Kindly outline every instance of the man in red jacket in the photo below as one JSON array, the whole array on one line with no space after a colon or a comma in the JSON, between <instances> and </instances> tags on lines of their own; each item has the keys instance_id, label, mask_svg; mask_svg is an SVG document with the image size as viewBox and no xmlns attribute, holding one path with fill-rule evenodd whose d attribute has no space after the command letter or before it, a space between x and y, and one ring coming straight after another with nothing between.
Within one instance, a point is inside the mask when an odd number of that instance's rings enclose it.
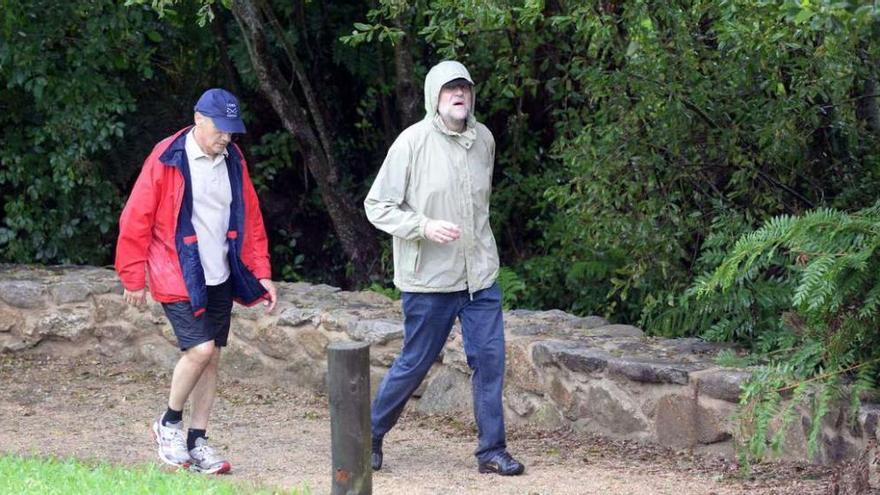
<instances>
[{"instance_id":1,"label":"man in red jacket","mask_svg":"<svg viewBox=\"0 0 880 495\"><path fill-rule=\"evenodd\" d=\"M160 459L169 464L207 473L223 473L230 470L230 463L207 443L206 428L216 393L220 349L227 344L233 300L250 306L264 299L268 312L275 308L276 291L272 282L267 239L257 197L241 151L231 140L233 134L245 132L237 99L227 91L215 87L205 92L195 105L194 124L159 142L147 158L120 218L115 267L123 284L125 302L137 306L145 305L147 284L154 300L160 302L172 326L182 353L173 372L167 410L151 426ZM184 433L182 412L188 398L192 401L189 431Z\"/></svg>"}]
</instances>

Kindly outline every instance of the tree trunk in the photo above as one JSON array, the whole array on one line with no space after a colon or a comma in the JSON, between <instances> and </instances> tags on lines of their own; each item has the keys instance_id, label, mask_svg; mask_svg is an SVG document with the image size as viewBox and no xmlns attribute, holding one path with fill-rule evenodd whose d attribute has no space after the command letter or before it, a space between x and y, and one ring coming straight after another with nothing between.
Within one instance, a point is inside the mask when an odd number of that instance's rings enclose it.
<instances>
[{"instance_id":1,"label":"tree trunk","mask_svg":"<svg viewBox=\"0 0 880 495\"><path fill-rule=\"evenodd\" d=\"M880 134L880 108L877 103L878 88L880 89L876 76L872 74L864 82L861 93L858 97L857 110L857 116L866 123L866 127L875 137Z\"/></svg>"},{"instance_id":2,"label":"tree trunk","mask_svg":"<svg viewBox=\"0 0 880 495\"><path fill-rule=\"evenodd\" d=\"M342 188L339 179L339 172L328 130L320 113L317 100L291 47L285 46L294 68L297 78L306 100L306 107L292 89L292 83L283 76L269 54L266 32L271 27L253 0L238 0L233 3L232 11L244 36L250 58L259 81L261 91L278 115L285 129L299 141L306 164L317 184L324 204L330 216L336 234L354 269L353 280L356 284L365 284L379 268L380 249L375 229L367 222L362 210Z\"/></svg>"},{"instance_id":3,"label":"tree trunk","mask_svg":"<svg viewBox=\"0 0 880 495\"><path fill-rule=\"evenodd\" d=\"M858 48L858 54L865 73L861 82L861 87L855 91L856 105L856 115L858 119L864 122L867 129L871 135L869 139L875 139L880 133L880 107L878 107L877 98L878 84L876 66L876 60L873 60L869 54L867 41L860 41Z\"/></svg>"},{"instance_id":4,"label":"tree trunk","mask_svg":"<svg viewBox=\"0 0 880 495\"><path fill-rule=\"evenodd\" d=\"M392 115L393 111L392 105L388 96L385 91L379 90L378 92L379 97L378 105L380 113L382 125L382 134L384 138L386 149L390 147L400 131L395 125ZM383 51L381 46L376 46L376 55L378 60L379 82L380 83L388 80L385 70L385 62L383 59Z\"/></svg>"},{"instance_id":5,"label":"tree trunk","mask_svg":"<svg viewBox=\"0 0 880 495\"><path fill-rule=\"evenodd\" d=\"M395 77L395 90L401 122L401 128L406 128L422 118L422 112L420 106L422 100L414 82L415 76L410 34L401 19L402 14L393 20L395 26L406 33L403 38L393 45L394 53Z\"/></svg>"},{"instance_id":6,"label":"tree trunk","mask_svg":"<svg viewBox=\"0 0 880 495\"><path fill-rule=\"evenodd\" d=\"M218 53L220 65L223 69L224 81L223 86L237 96L242 94L236 70L228 54L229 50L229 40L226 31L226 19L223 18L227 15L226 10L217 5L212 5L211 9L215 17L210 23L213 36L218 45ZM240 137L239 145L249 149L252 144L251 135L246 133Z\"/></svg>"},{"instance_id":7,"label":"tree trunk","mask_svg":"<svg viewBox=\"0 0 880 495\"><path fill-rule=\"evenodd\" d=\"M221 19L223 15L223 10L217 6L210 6L216 18L211 23L211 27L213 34L219 45L218 53L221 65L223 69L225 84L232 93L237 95L241 94L239 85L235 69L228 55L229 45L229 41L225 29L225 20Z\"/></svg>"}]
</instances>

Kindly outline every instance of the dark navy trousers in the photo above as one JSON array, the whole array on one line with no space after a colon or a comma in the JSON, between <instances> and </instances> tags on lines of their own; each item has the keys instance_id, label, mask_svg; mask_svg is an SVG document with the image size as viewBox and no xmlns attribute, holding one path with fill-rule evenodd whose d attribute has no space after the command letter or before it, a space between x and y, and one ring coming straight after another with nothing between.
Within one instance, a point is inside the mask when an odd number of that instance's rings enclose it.
<instances>
[{"instance_id":1,"label":"dark navy trousers","mask_svg":"<svg viewBox=\"0 0 880 495\"><path fill-rule=\"evenodd\" d=\"M475 454L479 462L488 461L496 454L506 449L505 431L502 404L503 381L505 366L505 349L500 288L496 282L491 287L474 293L472 297L467 291L448 293L421 293L403 292L402 303L405 320L404 342L401 353L381 382L372 405L372 435L380 439L395 425L407 401L420 384L445 344L456 317L461 321L464 347L468 364L472 371L472 389L474 414L478 429L478 447Z\"/></svg>"}]
</instances>

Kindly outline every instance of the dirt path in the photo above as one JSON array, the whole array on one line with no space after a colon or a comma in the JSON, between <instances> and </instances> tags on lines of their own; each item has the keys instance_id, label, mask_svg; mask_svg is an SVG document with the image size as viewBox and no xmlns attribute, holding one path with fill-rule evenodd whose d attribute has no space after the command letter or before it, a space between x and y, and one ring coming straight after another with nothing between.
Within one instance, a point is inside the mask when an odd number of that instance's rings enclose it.
<instances>
[{"instance_id":1,"label":"dirt path","mask_svg":"<svg viewBox=\"0 0 880 495\"><path fill-rule=\"evenodd\" d=\"M516 494L520 495L571 494L718 494L823 494L829 481L828 469L789 465L758 466L751 479L740 479L734 466L724 462L693 458L685 454L624 442L609 441L571 432L539 432L521 428L509 428L509 449L527 465L526 475L510 478L477 474L471 452L475 443L471 424L452 417L428 417L405 414L398 427L387 436L385 467L373 477L374 494ZM98 459L116 463L135 464L156 462L148 430L149 422L164 408L168 374L125 363L0 356L0 452ZM212 442L226 452L233 466L232 478L285 487L308 485L313 494L329 493L330 440L328 410L324 398L240 383L222 376L221 391L209 431Z\"/></svg>"}]
</instances>

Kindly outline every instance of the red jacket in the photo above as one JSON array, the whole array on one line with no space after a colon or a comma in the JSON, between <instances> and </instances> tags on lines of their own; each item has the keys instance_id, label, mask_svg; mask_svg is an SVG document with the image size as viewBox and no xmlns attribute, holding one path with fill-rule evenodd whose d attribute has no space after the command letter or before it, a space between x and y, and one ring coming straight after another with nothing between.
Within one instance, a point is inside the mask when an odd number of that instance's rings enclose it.
<instances>
[{"instance_id":1,"label":"red jacket","mask_svg":"<svg viewBox=\"0 0 880 495\"><path fill-rule=\"evenodd\" d=\"M115 267L125 288L133 292L146 287L148 278L152 297L159 302L190 301L196 314L203 312L206 287L197 248L197 238L191 222L193 196L186 188L189 172L184 145L187 127L158 143L147 158L120 217ZM233 294L238 302L249 305L257 302L266 295L258 279L271 278L267 239L256 193L247 171L247 165L237 144L228 146L227 166L233 191L228 237L230 246L229 253Z\"/></svg>"}]
</instances>

